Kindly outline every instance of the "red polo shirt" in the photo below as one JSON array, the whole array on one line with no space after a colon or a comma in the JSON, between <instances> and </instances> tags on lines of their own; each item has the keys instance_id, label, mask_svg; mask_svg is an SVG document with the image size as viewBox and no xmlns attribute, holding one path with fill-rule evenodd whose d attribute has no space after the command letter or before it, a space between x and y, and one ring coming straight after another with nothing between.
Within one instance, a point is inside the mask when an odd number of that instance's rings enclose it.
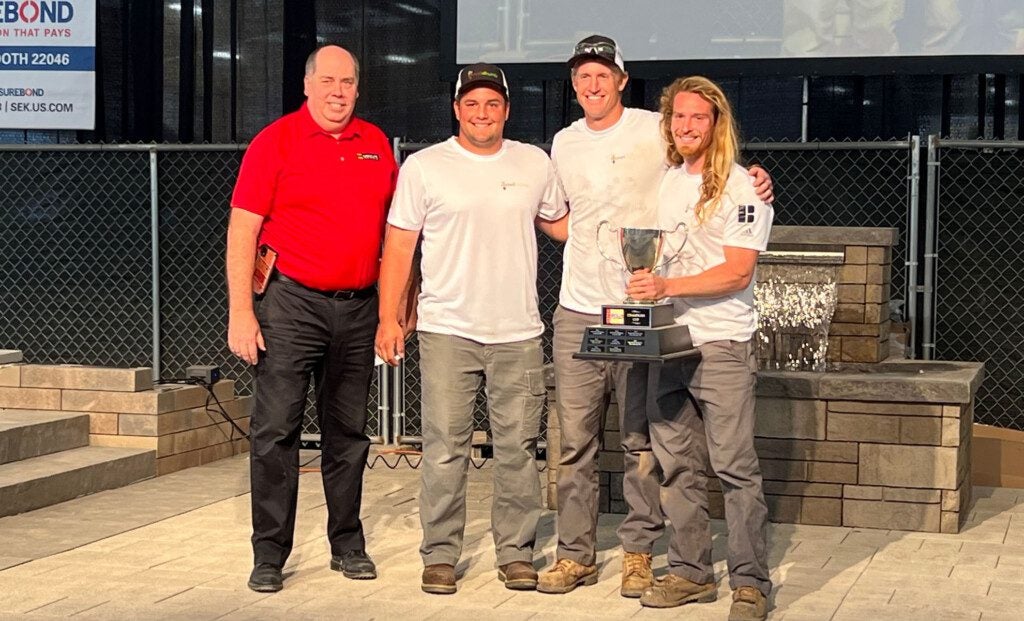
<instances>
[{"instance_id":1,"label":"red polo shirt","mask_svg":"<svg viewBox=\"0 0 1024 621\"><path fill-rule=\"evenodd\" d=\"M387 137L375 126L354 116L337 139L326 132L314 121L305 103L299 110L284 116L262 130L253 140L244 156L230 205L266 217L258 241L278 251L277 270L308 287L326 290L366 288L377 281L385 217L395 186L397 167Z\"/></svg>"}]
</instances>

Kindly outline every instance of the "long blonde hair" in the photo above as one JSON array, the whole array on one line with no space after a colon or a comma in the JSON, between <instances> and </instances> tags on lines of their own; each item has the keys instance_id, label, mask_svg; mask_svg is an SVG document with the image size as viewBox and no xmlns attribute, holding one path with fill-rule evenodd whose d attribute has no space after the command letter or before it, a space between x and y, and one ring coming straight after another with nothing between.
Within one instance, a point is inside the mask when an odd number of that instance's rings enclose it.
<instances>
[{"instance_id":1,"label":"long blonde hair","mask_svg":"<svg viewBox=\"0 0 1024 621\"><path fill-rule=\"evenodd\" d=\"M703 166L699 200L694 209L698 223L703 223L713 215L721 203L732 167L736 161L739 150L738 143L738 132L730 104L719 86L701 75L677 79L663 90L660 100L661 132L667 144L667 159L670 165L677 167L683 165L683 157L675 147L671 128L674 98L680 93L694 93L711 103L713 110L713 125L712 137Z\"/></svg>"}]
</instances>

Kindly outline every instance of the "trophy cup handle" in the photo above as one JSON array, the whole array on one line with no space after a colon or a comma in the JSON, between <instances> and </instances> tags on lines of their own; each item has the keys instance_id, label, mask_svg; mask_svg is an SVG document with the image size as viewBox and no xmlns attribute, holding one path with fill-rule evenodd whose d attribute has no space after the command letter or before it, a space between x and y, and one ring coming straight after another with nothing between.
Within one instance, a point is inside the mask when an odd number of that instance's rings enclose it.
<instances>
[{"instance_id":1,"label":"trophy cup handle","mask_svg":"<svg viewBox=\"0 0 1024 621\"><path fill-rule=\"evenodd\" d=\"M619 261L609 256L605 251L602 241L601 233L603 229L607 227L609 231L613 231L608 220L602 220L599 224L596 231L596 242L597 248L604 259L618 265Z\"/></svg>"},{"instance_id":2,"label":"trophy cup handle","mask_svg":"<svg viewBox=\"0 0 1024 621\"><path fill-rule=\"evenodd\" d=\"M669 231L663 231L664 244L672 255L667 258L661 263L656 266L653 271L664 267L670 264L676 260L684 249L688 233L688 229L684 222L679 222L673 230ZM678 249L674 249L668 242L668 236L677 233L681 227L683 230L683 236L682 241L679 245Z\"/></svg>"}]
</instances>

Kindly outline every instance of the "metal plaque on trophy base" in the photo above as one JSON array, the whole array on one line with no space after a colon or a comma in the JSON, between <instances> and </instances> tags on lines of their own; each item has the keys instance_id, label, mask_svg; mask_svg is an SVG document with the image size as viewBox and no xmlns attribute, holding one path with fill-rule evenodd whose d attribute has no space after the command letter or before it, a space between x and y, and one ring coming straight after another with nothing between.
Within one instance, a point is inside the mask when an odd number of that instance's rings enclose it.
<instances>
[{"instance_id":1,"label":"metal plaque on trophy base","mask_svg":"<svg viewBox=\"0 0 1024 621\"><path fill-rule=\"evenodd\" d=\"M666 360L696 354L687 326L672 323L668 325L649 328L625 327L604 324L586 327L580 351L573 358L584 359L647 362Z\"/></svg>"},{"instance_id":2,"label":"metal plaque on trophy base","mask_svg":"<svg viewBox=\"0 0 1024 621\"><path fill-rule=\"evenodd\" d=\"M579 352L573 358L583 359L646 362L662 361L698 353L693 346L688 327L674 323L673 304L666 302L641 302L628 299L624 303L602 306L602 324L586 327ZM617 230L622 261L620 265L629 274L641 269L656 270L667 231L657 229L622 228ZM605 255L601 245L600 233L607 220L598 226L598 248L608 261L620 262ZM678 255L679 251L663 265L669 263Z\"/></svg>"}]
</instances>

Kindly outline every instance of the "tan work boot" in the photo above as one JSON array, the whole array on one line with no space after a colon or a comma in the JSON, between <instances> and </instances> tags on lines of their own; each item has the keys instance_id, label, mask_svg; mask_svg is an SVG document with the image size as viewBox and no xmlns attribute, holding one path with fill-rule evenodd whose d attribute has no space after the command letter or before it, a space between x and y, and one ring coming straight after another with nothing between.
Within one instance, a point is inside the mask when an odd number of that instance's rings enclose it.
<instances>
[{"instance_id":1,"label":"tan work boot","mask_svg":"<svg viewBox=\"0 0 1024 621\"><path fill-rule=\"evenodd\" d=\"M750 586L743 586L733 592L733 600L728 617L729 621L762 621L766 619L767 611L767 599L757 588Z\"/></svg>"},{"instance_id":2,"label":"tan work boot","mask_svg":"<svg viewBox=\"0 0 1024 621\"><path fill-rule=\"evenodd\" d=\"M667 608L674 607L691 602L713 602L716 598L716 586L715 582L704 584L698 584L682 577L671 573L656 580L653 585L642 594L640 602L643 606L657 608Z\"/></svg>"},{"instance_id":3,"label":"tan work boot","mask_svg":"<svg viewBox=\"0 0 1024 621\"><path fill-rule=\"evenodd\" d=\"M524 561L516 561L500 566L498 570L498 577L500 581L504 582L506 588L512 590L532 590L536 589L538 581L538 575L532 564Z\"/></svg>"},{"instance_id":4,"label":"tan work boot","mask_svg":"<svg viewBox=\"0 0 1024 621\"><path fill-rule=\"evenodd\" d=\"M454 594L456 591L456 586L455 569L453 565L447 564L432 564L425 567L422 574L422 578L421 587L424 592L434 594Z\"/></svg>"},{"instance_id":5,"label":"tan work boot","mask_svg":"<svg viewBox=\"0 0 1024 621\"><path fill-rule=\"evenodd\" d=\"M570 592L578 586L586 586L595 584L598 578L596 565L582 565L569 559L559 559L553 567L540 575L537 587L538 592L553 594L562 594Z\"/></svg>"},{"instance_id":6,"label":"tan work boot","mask_svg":"<svg viewBox=\"0 0 1024 621\"><path fill-rule=\"evenodd\" d=\"M634 598L639 598L645 590L651 587L654 581L651 565L652 561L652 554L624 552L622 570L622 581L620 591L621 597Z\"/></svg>"}]
</instances>

